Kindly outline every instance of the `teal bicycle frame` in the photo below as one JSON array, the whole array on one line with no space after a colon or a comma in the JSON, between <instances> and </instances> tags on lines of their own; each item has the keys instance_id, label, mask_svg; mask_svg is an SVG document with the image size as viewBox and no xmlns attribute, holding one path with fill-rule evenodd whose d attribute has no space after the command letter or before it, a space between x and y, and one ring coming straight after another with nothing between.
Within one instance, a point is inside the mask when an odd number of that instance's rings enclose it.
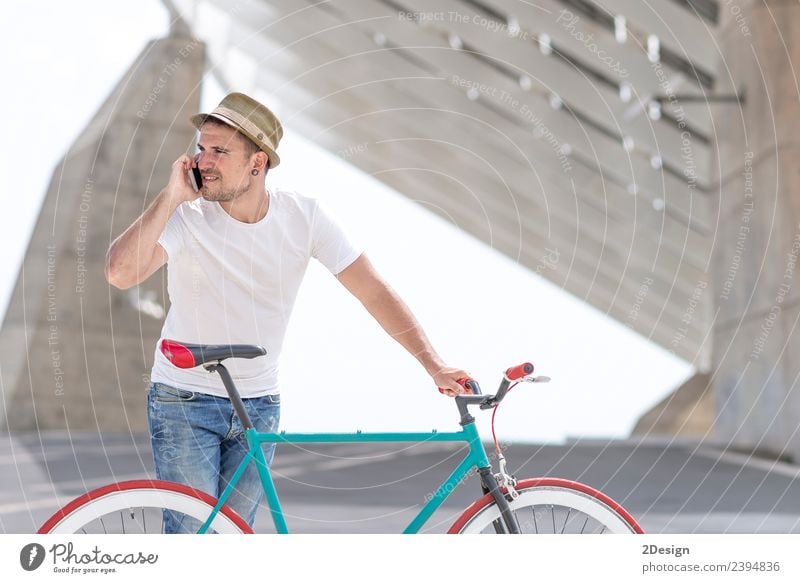
<instances>
[{"instance_id":1,"label":"teal bicycle frame","mask_svg":"<svg viewBox=\"0 0 800 583\"><path fill-rule=\"evenodd\" d=\"M289 534L283 512L261 445L267 443L313 443L418 442L466 442L470 451L448 478L439 486L432 497L402 533L416 533L464 478L474 466L479 472L485 492L490 493L497 504L509 532L519 533L519 525L511 513L508 502L491 474L490 464L476 427L474 418L467 411L468 405L478 405L484 408L492 407L504 397L509 385L508 374L504 378L496 395L481 395L480 387L473 379L467 379L464 386L473 394L456 396L455 401L460 413L462 430L458 432L404 433L275 433L259 432L254 428L229 372L219 361L203 364L207 371L219 373L231 400L232 405L244 426L249 451L241 462L208 518L197 533L205 533L225 503L250 462L256 463L258 472L276 530L280 534ZM239 346L205 347L197 345L191 347L197 350L202 358L204 350L209 360L217 356L225 357L235 349L248 358L266 353L262 347L245 345ZM520 375L532 372L533 366L527 363L518 367ZM176 345L175 349L190 352L189 345ZM193 366L196 362L194 354L189 354L190 358L187 362ZM170 358L184 358L185 354L176 357L169 347ZM499 520L496 529L500 532Z\"/></svg>"},{"instance_id":2,"label":"teal bicycle frame","mask_svg":"<svg viewBox=\"0 0 800 583\"><path fill-rule=\"evenodd\" d=\"M205 533L229 497L234 487L249 464L256 463L266 498L277 533L288 534L288 529L277 492L261 446L262 444L339 443L396 442L466 442L469 446L469 452L451 474L437 489L431 498L404 530L403 534L416 534L420 529L456 487L468 476L471 469L488 468L490 464L476 427L474 421L464 425L462 431L455 432L387 433L262 433L252 428L245 431L249 447L248 453L240 464L207 520L197 533Z\"/></svg>"}]
</instances>

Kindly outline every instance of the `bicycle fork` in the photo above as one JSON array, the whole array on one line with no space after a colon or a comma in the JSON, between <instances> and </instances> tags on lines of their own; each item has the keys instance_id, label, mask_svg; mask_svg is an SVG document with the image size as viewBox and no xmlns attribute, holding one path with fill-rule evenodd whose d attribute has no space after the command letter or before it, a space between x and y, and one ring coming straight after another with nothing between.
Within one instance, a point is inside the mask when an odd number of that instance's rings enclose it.
<instances>
[{"instance_id":1,"label":"bicycle fork","mask_svg":"<svg viewBox=\"0 0 800 583\"><path fill-rule=\"evenodd\" d=\"M484 494L491 494L501 513L502 520L497 520L492 523L498 535L508 533L520 535L521 531L515 515L513 513L506 497L501 490L491 470L490 466L478 468Z\"/></svg>"}]
</instances>

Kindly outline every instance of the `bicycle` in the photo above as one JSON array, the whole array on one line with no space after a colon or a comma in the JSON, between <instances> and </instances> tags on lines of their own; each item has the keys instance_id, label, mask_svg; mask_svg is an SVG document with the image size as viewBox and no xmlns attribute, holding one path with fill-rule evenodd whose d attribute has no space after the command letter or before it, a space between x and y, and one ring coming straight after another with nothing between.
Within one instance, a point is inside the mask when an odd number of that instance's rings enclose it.
<instances>
[{"instance_id":1,"label":"bicycle","mask_svg":"<svg viewBox=\"0 0 800 583\"><path fill-rule=\"evenodd\" d=\"M226 501L248 464L256 463L276 532L282 534L289 532L275 486L261 448L262 444L401 442L467 442L470 451L402 532L417 533L448 496L475 469L480 477L483 494L461 514L447 532L456 533L644 533L638 523L621 505L594 488L571 480L545 477L518 480L506 472L506 461L494 435L494 414L492 420L492 430L499 467L495 474L469 408L476 406L482 410L496 409L509 391L520 382L547 382L548 377L532 377L533 367L529 362L506 370L497 392L493 395L483 395L477 382L469 378L458 381L470 392L455 397L462 430L457 432L405 433L262 433L255 430L229 372L221 362L227 358L255 358L267 354L263 347L251 345L206 345L188 344L164 339L159 348L175 367L190 368L202 365L207 371L219 373L234 408L244 427L249 450L227 487L218 499L185 485L157 480L138 480L116 483L93 490L71 501L43 524L38 533L147 532L152 525L160 532L159 516L167 510L191 516L203 524L197 533L254 533L248 523L226 505Z\"/></svg>"}]
</instances>

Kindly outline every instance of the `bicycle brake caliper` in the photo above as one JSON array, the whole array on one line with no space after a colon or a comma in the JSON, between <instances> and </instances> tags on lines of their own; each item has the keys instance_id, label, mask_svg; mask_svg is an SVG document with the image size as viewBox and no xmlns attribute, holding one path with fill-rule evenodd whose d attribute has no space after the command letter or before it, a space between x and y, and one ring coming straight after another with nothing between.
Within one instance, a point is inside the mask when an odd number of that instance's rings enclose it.
<instances>
[{"instance_id":1,"label":"bicycle brake caliper","mask_svg":"<svg viewBox=\"0 0 800 583\"><path fill-rule=\"evenodd\" d=\"M506 461L504 456L501 453L498 458L500 472L494 476L497 481L499 486L506 488L507 494L511 496L512 500L518 498L519 494L516 490L517 480L506 472Z\"/></svg>"}]
</instances>

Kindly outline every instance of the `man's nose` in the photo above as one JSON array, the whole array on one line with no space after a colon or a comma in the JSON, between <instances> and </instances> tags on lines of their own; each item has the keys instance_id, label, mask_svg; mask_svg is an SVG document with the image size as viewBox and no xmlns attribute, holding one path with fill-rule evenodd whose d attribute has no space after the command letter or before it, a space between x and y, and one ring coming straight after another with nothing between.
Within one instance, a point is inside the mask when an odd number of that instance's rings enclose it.
<instances>
[{"instance_id":1,"label":"man's nose","mask_svg":"<svg viewBox=\"0 0 800 583\"><path fill-rule=\"evenodd\" d=\"M204 155L204 152L201 152L195 155L195 162L198 168L202 170L206 170L214 168L214 164L210 157Z\"/></svg>"}]
</instances>

